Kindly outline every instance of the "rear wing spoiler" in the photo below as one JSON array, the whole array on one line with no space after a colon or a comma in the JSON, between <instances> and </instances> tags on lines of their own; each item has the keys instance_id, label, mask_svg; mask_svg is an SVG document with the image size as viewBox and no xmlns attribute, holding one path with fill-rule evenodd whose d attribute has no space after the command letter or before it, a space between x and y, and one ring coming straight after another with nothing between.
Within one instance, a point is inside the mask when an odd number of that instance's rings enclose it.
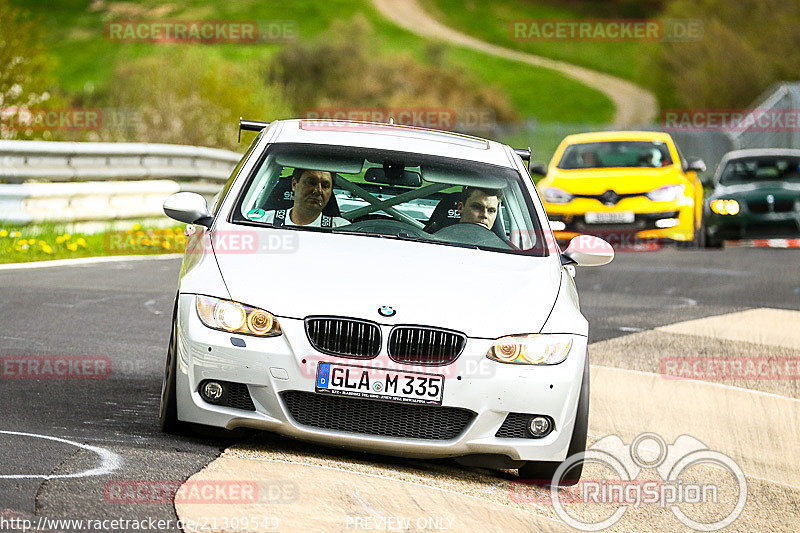
<instances>
[{"instance_id":1,"label":"rear wing spoiler","mask_svg":"<svg viewBox=\"0 0 800 533\"><path fill-rule=\"evenodd\" d=\"M238 138L237 142L240 142L241 138L241 130L260 132L269 125L269 123L260 121L246 120L240 117L239 123L238 134Z\"/></svg>"},{"instance_id":2,"label":"rear wing spoiler","mask_svg":"<svg viewBox=\"0 0 800 533\"><path fill-rule=\"evenodd\" d=\"M536 162L532 162L532 152L530 146L526 149L514 149L514 151L521 159L527 163L528 170L531 174L535 174L541 176L545 176L547 172L547 168L544 164Z\"/></svg>"}]
</instances>

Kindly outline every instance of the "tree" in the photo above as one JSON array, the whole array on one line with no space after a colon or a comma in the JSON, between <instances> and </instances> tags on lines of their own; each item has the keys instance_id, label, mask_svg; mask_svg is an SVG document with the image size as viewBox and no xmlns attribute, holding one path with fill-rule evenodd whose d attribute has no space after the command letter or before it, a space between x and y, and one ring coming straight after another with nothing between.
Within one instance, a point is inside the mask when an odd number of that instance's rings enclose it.
<instances>
[{"instance_id":1,"label":"tree","mask_svg":"<svg viewBox=\"0 0 800 533\"><path fill-rule=\"evenodd\" d=\"M42 42L43 34L41 27L23 11L9 4L8 0L0 0L0 138L30 138L36 134L20 124L20 113L31 107L36 106L50 99L50 94L47 89L48 81L45 73L49 64Z\"/></svg>"}]
</instances>

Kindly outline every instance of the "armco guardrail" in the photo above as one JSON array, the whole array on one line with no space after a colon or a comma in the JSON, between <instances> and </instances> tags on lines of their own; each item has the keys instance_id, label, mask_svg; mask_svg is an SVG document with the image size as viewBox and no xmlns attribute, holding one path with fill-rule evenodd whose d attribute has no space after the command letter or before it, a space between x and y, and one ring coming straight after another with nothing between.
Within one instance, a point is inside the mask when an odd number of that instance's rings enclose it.
<instances>
[{"instance_id":1,"label":"armco guardrail","mask_svg":"<svg viewBox=\"0 0 800 533\"><path fill-rule=\"evenodd\" d=\"M141 143L92 143L0 140L0 180L9 183L19 183L33 179L52 181L142 179L196 179L225 180L242 155L231 151L193 146Z\"/></svg>"},{"instance_id":2,"label":"armco guardrail","mask_svg":"<svg viewBox=\"0 0 800 533\"><path fill-rule=\"evenodd\" d=\"M0 184L0 220L17 224L25 224L49 221L69 222L132 219L164 216L160 205L168 195L181 190L198 192L210 199L220 188L242 155L230 151L194 146L139 143L90 143L2 140L0 144L0 180L7 184Z\"/></svg>"}]
</instances>

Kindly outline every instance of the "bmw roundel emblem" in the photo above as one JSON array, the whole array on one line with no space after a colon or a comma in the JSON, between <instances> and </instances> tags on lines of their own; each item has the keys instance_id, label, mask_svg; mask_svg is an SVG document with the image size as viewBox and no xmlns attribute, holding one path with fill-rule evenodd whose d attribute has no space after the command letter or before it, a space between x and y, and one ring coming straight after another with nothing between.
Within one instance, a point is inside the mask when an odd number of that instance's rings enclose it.
<instances>
[{"instance_id":1,"label":"bmw roundel emblem","mask_svg":"<svg viewBox=\"0 0 800 533\"><path fill-rule=\"evenodd\" d=\"M397 311L393 308L389 306L383 306L378 309L379 314L382 316L387 317L391 317L395 315Z\"/></svg>"}]
</instances>

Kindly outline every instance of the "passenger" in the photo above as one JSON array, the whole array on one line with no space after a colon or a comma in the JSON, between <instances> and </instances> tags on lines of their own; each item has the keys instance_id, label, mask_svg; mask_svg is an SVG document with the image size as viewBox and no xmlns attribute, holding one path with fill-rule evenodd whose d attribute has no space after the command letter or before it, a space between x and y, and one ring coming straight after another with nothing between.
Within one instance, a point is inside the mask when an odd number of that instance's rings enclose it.
<instances>
[{"instance_id":1,"label":"passenger","mask_svg":"<svg viewBox=\"0 0 800 533\"><path fill-rule=\"evenodd\" d=\"M260 221L272 223L276 226L301 226L334 228L350 224L348 220L338 217L323 216L322 211L328 203L333 193L333 181L331 172L306 169L295 169L292 176L293 207L288 210L268 211Z\"/></svg>"},{"instance_id":2,"label":"passenger","mask_svg":"<svg viewBox=\"0 0 800 533\"><path fill-rule=\"evenodd\" d=\"M492 228L496 219L501 202L501 194L500 190L471 187L465 187L462 193L461 199L456 206L460 214L460 223L470 223L482 225L488 229Z\"/></svg>"},{"instance_id":3,"label":"passenger","mask_svg":"<svg viewBox=\"0 0 800 533\"><path fill-rule=\"evenodd\" d=\"M583 164L583 168L597 168L602 166L597 153L594 151L588 150L590 151L583 152L582 157Z\"/></svg>"}]
</instances>

